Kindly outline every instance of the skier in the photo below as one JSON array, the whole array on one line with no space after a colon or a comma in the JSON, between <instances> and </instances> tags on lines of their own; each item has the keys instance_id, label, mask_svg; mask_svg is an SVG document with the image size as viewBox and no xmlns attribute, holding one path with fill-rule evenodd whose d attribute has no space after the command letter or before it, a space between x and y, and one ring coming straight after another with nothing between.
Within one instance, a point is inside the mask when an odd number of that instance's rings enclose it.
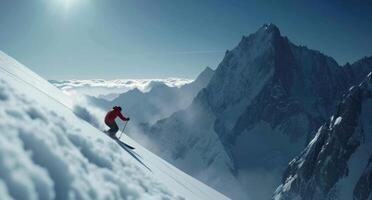
<instances>
[{"instance_id":1,"label":"skier","mask_svg":"<svg viewBox=\"0 0 372 200\"><path fill-rule=\"evenodd\" d=\"M121 110L122 110L121 107L117 106L114 106L111 111L108 112L105 117L105 123L110 129L106 131L105 131L110 137L114 137L116 133L119 129L119 128L115 121L116 117L118 117L122 120L124 121L128 121L131 119L126 117L122 115Z\"/></svg>"}]
</instances>

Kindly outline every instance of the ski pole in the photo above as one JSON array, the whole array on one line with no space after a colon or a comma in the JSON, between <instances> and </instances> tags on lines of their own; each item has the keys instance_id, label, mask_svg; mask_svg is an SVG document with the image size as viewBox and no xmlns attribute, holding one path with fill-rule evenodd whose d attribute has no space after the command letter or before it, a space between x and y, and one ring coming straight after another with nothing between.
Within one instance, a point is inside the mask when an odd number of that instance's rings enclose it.
<instances>
[{"instance_id":1,"label":"ski pole","mask_svg":"<svg viewBox=\"0 0 372 200\"><path fill-rule=\"evenodd\" d=\"M119 137L119 140L121 138L122 134L123 134L128 122L127 120L126 122Z\"/></svg>"}]
</instances>

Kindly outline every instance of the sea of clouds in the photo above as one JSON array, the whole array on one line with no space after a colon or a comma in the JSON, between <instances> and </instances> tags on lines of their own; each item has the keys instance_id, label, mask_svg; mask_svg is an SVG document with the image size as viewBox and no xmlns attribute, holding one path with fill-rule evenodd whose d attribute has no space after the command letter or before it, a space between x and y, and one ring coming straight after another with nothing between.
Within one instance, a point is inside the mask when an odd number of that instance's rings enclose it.
<instances>
[{"instance_id":1,"label":"sea of clouds","mask_svg":"<svg viewBox=\"0 0 372 200\"><path fill-rule=\"evenodd\" d=\"M136 88L143 92L149 92L154 85L164 84L170 87L180 87L193 81L192 79L178 78L166 78L164 79L120 79L110 80L98 79L76 80L50 80L48 81L57 87L67 94L71 96L80 95L87 95L104 98L110 100L114 99L120 94Z\"/></svg>"}]
</instances>

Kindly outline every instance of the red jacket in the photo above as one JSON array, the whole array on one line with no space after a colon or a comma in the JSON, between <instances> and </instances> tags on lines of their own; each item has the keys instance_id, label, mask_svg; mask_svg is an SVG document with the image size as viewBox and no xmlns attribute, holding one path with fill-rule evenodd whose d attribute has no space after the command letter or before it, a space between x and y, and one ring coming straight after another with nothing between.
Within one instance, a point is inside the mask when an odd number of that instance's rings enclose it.
<instances>
[{"instance_id":1,"label":"red jacket","mask_svg":"<svg viewBox=\"0 0 372 200\"><path fill-rule=\"evenodd\" d=\"M110 123L114 122L116 118L117 117L118 117L122 120L124 121L128 121L128 118L127 118L121 114L120 109L119 111L119 107L115 106L114 106L112 110L107 113L105 117L105 122Z\"/></svg>"}]
</instances>

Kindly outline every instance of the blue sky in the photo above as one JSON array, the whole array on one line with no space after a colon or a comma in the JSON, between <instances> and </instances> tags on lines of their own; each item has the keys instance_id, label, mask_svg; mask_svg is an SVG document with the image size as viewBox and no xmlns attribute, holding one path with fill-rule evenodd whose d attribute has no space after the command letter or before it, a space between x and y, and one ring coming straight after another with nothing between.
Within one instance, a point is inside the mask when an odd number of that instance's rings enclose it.
<instances>
[{"instance_id":1,"label":"blue sky","mask_svg":"<svg viewBox=\"0 0 372 200\"><path fill-rule=\"evenodd\" d=\"M283 35L287 35L291 41L316 49L335 58L339 63L352 62L364 56L372 55L372 11L372 3L357 0L343 1L330 0L324 1L317 0L309 1L270 0L265 1L211 0L0 0L0 50L9 54L47 79L126 78L153 78L176 77L193 78L206 66L216 67L222 59L226 49L230 49L237 45L243 35L247 35L255 31L264 23L275 23L280 29Z\"/></svg>"}]
</instances>

